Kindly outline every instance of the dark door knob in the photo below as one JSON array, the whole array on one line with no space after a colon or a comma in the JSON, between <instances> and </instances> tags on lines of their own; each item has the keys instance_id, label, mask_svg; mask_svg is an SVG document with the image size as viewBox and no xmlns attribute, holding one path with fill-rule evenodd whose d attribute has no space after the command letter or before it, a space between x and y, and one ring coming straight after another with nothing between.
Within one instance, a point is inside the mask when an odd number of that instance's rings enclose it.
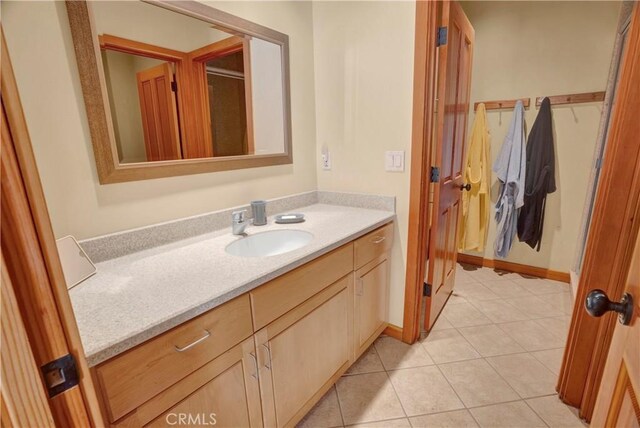
<instances>
[{"instance_id":1,"label":"dark door knob","mask_svg":"<svg viewBox=\"0 0 640 428\"><path fill-rule=\"evenodd\" d=\"M460 190L464 190L469 191L471 190L471 184L469 183L461 185L460 186Z\"/></svg>"},{"instance_id":2,"label":"dark door knob","mask_svg":"<svg viewBox=\"0 0 640 428\"><path fill-rule=\"evenodd\" d=\"M633 314L633 298L629 293L625 293L619 303L610 301L608 297L604 291L599 289L594 289L588 293L585 302L585 307L590 316L599 317L610 311L616 311L619 315L619 322L625 325L629 325Z\"/></svg>"}]
</instances>

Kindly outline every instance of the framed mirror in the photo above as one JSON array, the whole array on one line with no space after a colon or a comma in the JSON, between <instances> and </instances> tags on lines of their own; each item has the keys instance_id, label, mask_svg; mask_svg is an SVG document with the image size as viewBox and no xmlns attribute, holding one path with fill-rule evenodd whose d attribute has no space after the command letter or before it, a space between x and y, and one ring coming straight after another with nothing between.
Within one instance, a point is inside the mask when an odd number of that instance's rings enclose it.
<instances>
[{"instance_id":1,"label":"framed mirror","mask_svg":"<svg viewBox=\"0 0 640 428\"><path fill-rule=\"evenodd\" d=\"M120 2L104 1L70 1L66 3L89 124L100 184L292 163L289 74L288 36L276 31L194 1L153 0Z\"/></svg>"}]
</instances>

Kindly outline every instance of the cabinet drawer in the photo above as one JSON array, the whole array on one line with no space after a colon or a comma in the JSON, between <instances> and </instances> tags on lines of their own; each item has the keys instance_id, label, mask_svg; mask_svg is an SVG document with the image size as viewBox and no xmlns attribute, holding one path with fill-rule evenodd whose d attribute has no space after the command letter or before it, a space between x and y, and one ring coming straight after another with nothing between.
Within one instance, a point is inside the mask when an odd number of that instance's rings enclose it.
<instances>
[{"instance_id":1,"label":"cabinet drawer","mask_svg":"<svg viewBox=\"0 0 640 428\"><path fill-rule=\"evenodd\" d=\"M359 269L367 263L391 249L393 238L393 231L394 223L392 222L379 228L356 240L354 244L355 258L355 269Z\"/></svg>"},{"instance_id":2,"label":"cabinet drawer","mask_svg":"<svg viewBox=\"0 0 640 428\"><path fill-rule=\"evenodd\" d=\"M253 314L254 329L257 331L344 276L353 271L353 244L349 243L270 282L250 292Z\"/></svg>"},{"instance_id":3,"label":"cabinet drawer","mask_svg":"<svg viewBox=\"0 0 640 428\"><path fill-rule=\"evenodd\" d=\"M227 350L252 334L250 303L248 295L243 295L175 328L135 348L96 367L96 374L100 383L106 407L112 422L118 419Z\"/></svg>"}]
</instances>

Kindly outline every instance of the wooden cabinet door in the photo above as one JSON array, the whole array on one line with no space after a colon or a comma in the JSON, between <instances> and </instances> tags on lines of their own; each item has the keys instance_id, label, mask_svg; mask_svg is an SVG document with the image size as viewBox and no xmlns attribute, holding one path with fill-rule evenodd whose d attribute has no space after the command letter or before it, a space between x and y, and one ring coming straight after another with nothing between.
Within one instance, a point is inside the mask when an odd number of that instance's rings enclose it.
<instances>
[{"instance_id":1,"label":"wooden cabinet door","mask_svg":"<svg viewBox=\"0 0 640 428\"><path fill-rule=\"evenodd\" d=\"M140 406L136 410L119 421L115 425L124 427L143 426L147 427L188 426L245 427L262 427L262 417L257 362L253 337L248 338Z\"/></svg>"},{"instance_id":2,"label":"wooden cabinet door","mask_svg":"<svg viewBox=\"0 0 640 428\"><path fill-rule=\"evenodd\" d=\"M349 296L352 291L353 276L349 275L335 283L267 326L256 334L256 340L260 369L260 377L265 426L272 427L294 426L347 368L350 362L350 323L349 310L351 300Z\"/></svg>"},{"instance_id":3,"label":"wooden cabinet door","mask_svg":"<svg viewBox=\"0 0 640 428\"><path fill-rule=\"evenodd\" d=\"M389 261L386 255L368 263L356 272L355 289L354 333L356 358L364 352L378 336L386 326L388 307L389 279Z\"/></svg>"}]
</instances>

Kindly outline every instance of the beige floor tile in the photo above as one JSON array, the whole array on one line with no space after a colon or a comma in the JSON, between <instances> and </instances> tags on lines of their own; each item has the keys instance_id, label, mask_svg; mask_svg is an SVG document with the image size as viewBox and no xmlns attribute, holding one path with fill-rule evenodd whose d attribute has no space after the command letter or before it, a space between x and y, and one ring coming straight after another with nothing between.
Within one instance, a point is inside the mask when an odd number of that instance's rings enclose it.
<instances>
[{"instance_id":1,"label":"beige floor tile","mask_svg":"<svg viewBox=\"0 0 640 428\"><path fill-rule=\"evenodd\" d=\"M433 365L433 361L424 348L418 343L411 345L406 344L392 337L384 336L375 341L375 347L385 369L390 370L405 368Z\"/></svg>"},{"instance_id":2,"label":"beige floor tile","mask_svg":"<svg viewBox=\"0 0 640 428\"><path fill-rule=\"evenodd\" d=\"M559 348L555 349L531 352L531 354L546 367L553 373L558 377L560 370L563 356L564 352L564 348Z\"/></svg>"},{"instance_id":3,"label":"beige floor tile","mask_svg":"<svg viewBox=\"0 0 640 428\"><path fill-rule=\"evenodd\" d=\"M348 369L346 373L347 375L377 372L381 372L385 370L376 350L373 345L368 348L354 364Z\"/></svg>"},{"instance_id":4,"label":"beige floor tile","mask_svg":"<svg viewBox=\"0 0 640 428\"><path fill-rule=\"evenodd\" d=\"M479 282L472 282L468 283L455 284L453 292L460 297L472 300L489 300L498 299L501 297L492 291L486 286Z\"/></svg>"},{"instance_id":5,"label":"beige floor tile","mask_svg":"<svg viewBox=\"0 0 640 428\"><path fill-rule=\"evenodd\" d=\"M517 310L525 314L528 314L530 319L537 318L563 316L565 311L561 307L553 305L550 301L553 295L537 296L530 295L524 297L504 299L505 301L517 308Z\"/></svg>"},{"instance_id":6,"label":"beige floor tile","mask_svg":"<svg viewBox=\"0 0 640 428\"><path fill-rule=\"evenodd\" d=\"M480 355L455 328L441 331L432 331L422 342L423 346L436 364L479 358Z\"/></svg>"},{"instance_id":7,"label":"beige floor tile","mask_svg":"<svg viewBox=\"0 0 640 428\"><path fill-rule=\"evenodd\" d=\"M453 326L458 328L463 327L481 325L490 324L493 322L481 312L469 303L460 303L462 304L450 305L446 305L442 313Z\"/></svg>"},{"instance_id":8,"label":"beige floor tile","mask_svg":"<svg viewBox=\"0 0 640 428\"><path fill-rule=\"evenodd\" d=\"M562 339L566 339L569 329L570 317L565 316L558 317L537 319L536 323L540 325L558 337Z\"/></svg>"},{"instance_id":9,"label":"beige floor tile","mask_svg":"<svg viewBox=\"0 0 640 428\"><path fill-rule=\"evenodd\" d=\"M555 394L555 385L558 377L555 375L533 356L524 352L523 354L513 354L486 358L489 363L509 384L522 398L528 398L551 394Z\"/></svg>"},{"instance_id":10,"label":"beige floor tile","mask_svg":"<svg viewBox=\"0 0 640 428\"><path fill-rule=\"evenodd\" d=\"M482 282L492 281L509 280L514 279L519 277L519 275L514 273L503 271L496 270L489 268L482 268L477 270L469 272L472 277L476 280Z\"/></svg>"},{"instance_id":11,"label":"beige floor tile","mask_svg":"<svg viewBox=\"0 0 640 428\"><path fill-rule=\"evenodd\" d=\"M437 331L454 328L454 326L448 321L444 315L440 314L430 331L433 332L433 331Z\"/></svg>"},{"instance_id":12,"label":"beige floor tile","mask_svg":"<svg viewBox=\"0 0 640 428\"><path fill-rule=\"evenodd\" d=\"M574 302L573 295L569 292L565 292L563 293L556 293L545 295L540 297L545 299L548 303L550 307L559 311L563 311L564 315L571 316L573 308Z\"/></svg>"},{"instance_id":13,"label":"beige floor tile","mask_svg":"<svg viewBox=\"0 0 640 428\"><path fill-rule=\"evenodd\" d=\"M500 280L498 281L486 281L481 283L493 292L497 294L502 298L519 297L533 295L523 287L522 287L512 280Z\"/></svg>"},{"instance_id":14,"label":"beige floor tile","mask_svg":"<svg viewBox=\"0 0 640 428\"><path fill-rule=\"evenodd\" d=\"M460 332L482 356L486 357L523 352L525 351L523 347L519 345L516 341L495 325L488 325L484 326L467 327L459 329Z\"/></svg>"},{"instance_id":15,"label":"beige floor tile","mask_svg":"<svg viewBox=\"0 0 640 428\"><path fill-rule=\"evenodd\" d=\"M460 295L455 292L453 292L446 303L448 305L453 304L464 303L468 303L468 300L464 297Z\"/></svg>"},{"instance_id":16,"label":"beige floor tile","mask_svg":"<svg viewBox=\"0 0 640 428\"><path fill-rule=\"evenodd\" d=\"M336 386L339 401L345 425L406 417L401 404L386 373L371 373L341 377Z\"/></svg>"},{"instance_id":17,"label":"beige floor tile","mask_svg":"<svg viewBox=\"0 0 640 428\"><path fill-rule=\"evenodd\" d=\"M415 428L472 428L479 427L468 410L458 410L454 411L441 413L414 417L410 418L411 425Z\"/></svg>"},{"instance_id":18,"label":"beige floor tile","mask_svg":"<svg viewBox=\"0 0 640 428\"><path fill-rule=\"evenodd\" d=\"M478 359L460 362L445 364L439 366L443 373L467 408L510 401L519 399L519 396L484 359Z\"/></svg>"},{"instance_id":19,"label":"beige floor tile","mask_svg":"<svg viewBox=\"0 0 640 428\"><path fill-rule=\"evenodd\" d=\"M532 316L526 312L512 305L508 301L509 299L500 299L496 300L476 301L471 302L473 305L495 323L500 323L532 319ZM533 295L529 297L535 298Z\"/></svg>"},{"instance_id":20,"label":"beige floor tile","mask_svg":"<svg viewBox=\"0 0 640 428\"><path fill-rule=\"evenodd\" d=\"M457 285L459 284L477 282L477 280L473 278L474 277L467 272L463 270L458 270L456 271L455 284Z\"/></svg>"},{"instance_id":21,"label":"beige floor tile","mask_svg":"<svg viewBox=\"0 0 640 428\"><path fill-rule=\"evenodd\" d=\"M321 399L316 405L304 418L297 426L299 428L321 428L342 427L343 422L339 406L335 387L332 387Z\"/></svg>"},{"instance_id":22,"label":"beige floor tile","mask_svg":"<svg viewBox=\"0 0 640 428\"><path fill-rule=\"evenodd\" d=\"M570 292L570 284L541 278L532 278L518 277L513 281L530 292L537 295L553 293L566 292Z\"/></svg>"},{"instance_id":23,"label":"beige floor tile","mask_svg":"<svg viewBox=\"0 0 640 428\"><path fill-rule=\"evenodd\" d=\"M564 346L565 338L560 338L537 323L532 320L527 321L520 321L496 325L528 351L533 351L558 348Z\"/></svg>"},{"instance_id":24,"label":"beige floor tile","mask_svg":"<svg viewBox=\"0 0 640 428\"><path fill-rule=\"evenodd\" d=\"M470 411L481 427L500 428L498 427L513 428L545 427L546 425L524 401L518 401L516 402L506 403L490 406L470 409Z\"/></svg>"},{"instance_id":25,"label":"beige floor tile","mask_svg":"<svg viewBox=\"0 0 640 428\"><path fill-rule=\"evenodd\" d=\"M580 428L588 427L588 425L579 419L579 417L572 410L572 409L560 401L556 395L536 398L525 400L528 404L544 421L548 425L552 428L569 428L573 427Z\"/></svg>"},{"instance_id":26,"label":"beige floor tile","mask_svg":"<svg viewBox=\"0 0 640 428\"><path fill-rule=\"evenodd\" d=\"M423 367L390 371L389 375L396 392L407 415L410 416L447 411L464 408L463 404L445 378L435 365L428 367Z\"/></svg>"},{"instance_id":27,"label":"beige floor tile","mask_svg":"<svg viewBox=\"0 0 640 428\"><path fill-rule=\"evenodd\" d=\"M386 420L383 421L373 422L351 425L348 427L359 428L400 428L411 427L409 420L405 418L400 419Z\"/></svg>"}]
</instances>

